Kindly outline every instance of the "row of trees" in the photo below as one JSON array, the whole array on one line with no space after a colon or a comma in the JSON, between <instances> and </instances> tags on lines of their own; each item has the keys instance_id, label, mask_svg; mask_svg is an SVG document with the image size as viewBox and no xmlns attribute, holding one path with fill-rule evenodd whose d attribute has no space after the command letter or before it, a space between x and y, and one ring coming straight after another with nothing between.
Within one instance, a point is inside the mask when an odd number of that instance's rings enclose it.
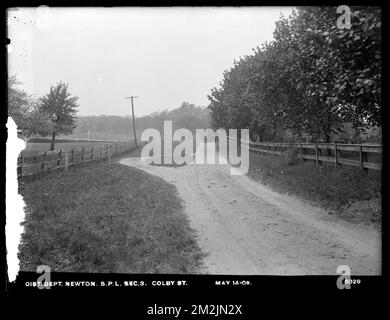
<instances>
[{"instance_id":1,"label":"row of trees","mask_svg":"<svg viewBox=\"0 0 390 320\"><path fill-rule=\"evenodd\" d=\"M168 111L157 112L141 117L137 117L136 124L137 133L140 135L143 130L150 128L154 128L163 131L163 122L170 119L173 123L173 129L182 128L186 128L193 131L197 128L206 128L210 127L210 112L207 108L198 106L184 101L179 108ZM82 116L76 121L77 126L73 133L80 134L91 132L119 134L125 134L131 136L133 131L132 122L129 117L114 116L106 115L99 116Z\"/></svg>"},{"instance_id":2,"label":"row of trees","mask_svg":"<svg viewBox=\"0 0 390 320\"><path fill-rule=\"evenodd\" d=\"M279 140L288 134L297 138L306 138L311 141L319 141L330 142L332 135L342 131L348 123L357 131L381 125L381 13L379 8L369 7L351 7L351 28L341 28L337 23L338 19L342 18L336 7L300 7L289 18L282 17L277 21L273 41L253 50L253 54L246 56L235 62L233 67L224 73L219 88L213 88L209 97L213 127L232 128L250 128L251 139L260 141L269 140Z\"/></svg>"},{"instance_id":3,"label":"row of trees","mask_svg":"<svg viewBox=\"0 0 390 320\"><path fill-rule=\"evenodd\" d=\"M73 96L69 93L67 84L60 82L50 88L50 92L42 97L37 99L29 95L18 87L20 84L15 76L11 76L8 80L8 115L13 118L18 127L19 133L25 138L35 135L52 137L51 150L54 150L55 144L55 138L60 134L70 134L76 126L75 122L77 118L76 114L78 105L77 102L78 98Z\"/></svg>"}]
</instances>

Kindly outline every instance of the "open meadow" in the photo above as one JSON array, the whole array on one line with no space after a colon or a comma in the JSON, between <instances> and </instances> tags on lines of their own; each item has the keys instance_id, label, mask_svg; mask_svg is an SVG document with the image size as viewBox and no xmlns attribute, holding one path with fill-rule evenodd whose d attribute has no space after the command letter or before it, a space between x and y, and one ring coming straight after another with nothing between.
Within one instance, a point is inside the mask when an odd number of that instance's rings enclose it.
<instances>
[{"instance_id":1,"label":"open meadow","mask_svg":"<svg viewBox=\"0 0 390 320\"><path fill-rule=\"evenodd\" d=\"M55 150L66 150L79 149L85 147L99 146L105 144L107 144L107 142L96 141L96 142L79 141L75 141L73 142L64 142L56 143L55 146ZM50 143L45 142L43 143L35 143L27 142L26 147L23 152L24 154L28 153L37 152L45 152L50 150Z\"/></svg>"}]
</instances>

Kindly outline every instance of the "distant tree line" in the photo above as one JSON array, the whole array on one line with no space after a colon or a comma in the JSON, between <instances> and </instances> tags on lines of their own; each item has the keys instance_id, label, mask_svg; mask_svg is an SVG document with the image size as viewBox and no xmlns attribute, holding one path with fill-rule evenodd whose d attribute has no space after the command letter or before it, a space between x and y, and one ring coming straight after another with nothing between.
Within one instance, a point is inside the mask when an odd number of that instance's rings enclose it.
<instances>
[{"instance_id":1,"label":"distant tree line","mask_svg":"<svg viewBox=\"0 0 390 320\"><path fill-rule=\"evenodd\" d=\"M340 29L336 23L341 14L337 12L337 7L300 7L287 18L281 17L276 23L273 41L262 45L253 50L253 54L239 58L230 70L225 71L219 87L213 88L209 96L212 125L216 128L249 128L252 141L277 141L288 139L329 142L344 134L352 138L367 130L374 131L381 126L381 9L374 7L351 7L351 28ZM345 133L349 130L355 133Z\"/></svg>"},{"instance_id":2,"label":"distant tree line","mask_svg":"<svg viewBox=\"0 0 390 320\"><path fill-rule=\"evenodd\" d=\"M149 115L136 118L136 130L139 136L143 130L150 128L154 128L163 132L163 124L165 120L171 120L173 124L173 130L180 128L186 128L192 131L198 128L210 128L210 112L207 108L194 105L184 101L179 108L169 111L155 112ZM102 115L100 116L81 116L78 118L74 132L76 134L91 132L118 134L126 134L132 137L133 133L132 121L130 117L106 115Z\"/></svg>"},{"instance_id":3,"label":"distant tree line","mask_svg":"<svg viewBox=\"0 0 390 320\"><path fill-rule=\"evenodd\" d=\"M13 118L18 127L19 133L24 139L51 136L51 149L54 150L56 137L71 134L86 134L89 132L97 133L124 134L132 138L133 134L132 122L129 116L125 117L109 115L93 116L76 116L78 104L77 103L78 98L71 95L68 89L68 85L61 82L51 87L49 93L39 98L35 98L19 88L20 83L14 75L8 78L8 115ZM139 137L144 129L153 128L163 131L163 125L165 120L171 120L173 124L173 130L181 128L186 128L194 132L198 128L209 128L211 120L210 115L210 110L205 107L197 106L184 101L179 108L169 111L155 112L149 115L136 118L136 129Z\"/></svg>"}]
</instances>

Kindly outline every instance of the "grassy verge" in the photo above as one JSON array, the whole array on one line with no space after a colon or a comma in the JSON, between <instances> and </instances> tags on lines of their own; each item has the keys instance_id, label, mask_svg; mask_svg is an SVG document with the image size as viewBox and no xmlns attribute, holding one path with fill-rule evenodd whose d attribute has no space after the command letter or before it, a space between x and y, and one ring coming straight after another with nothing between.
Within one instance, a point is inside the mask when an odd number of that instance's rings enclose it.
<instances>
[{"instance_id":1,"label":"grassy verge","mask_svg":"<svg viewBox=\"0 0 390 320\"><path fill-rule=\"evenodd\" d=\"M93 164L83 164L70 168L69 172L56 171L39 178L24 178L19 185L19 192L23 195L27 210L24 232L19 255L21 271L35 271L37 266L42 264L47 265L54 271L89 272L156 273L196 273L201 263L202 254L196 243L194 231L190 229L175 187L158 178L147 174L143 171L116 163L108 163L104 161ZM138 149L133 155L139 154Z\"/></svg>"},{"instance_id":2,"label":"grassy verge","mask_svg":"<svg viewBox=\"0 0 390 320\"><path fill-rule=\"evenodd\" d=\"M280 192L294 194L327 208L331 214L336 214L345 219L360 222L379 224L381 220L381 172L371 171L366 173L357 168L345 166L341 168L337 168L327 165L317 167L315 163L310 161L303 162L299 161L293 161L282 156L265 155L250 153L250 163L249 176L269 186L273 189Z\"/></svg>"}]
</instances>

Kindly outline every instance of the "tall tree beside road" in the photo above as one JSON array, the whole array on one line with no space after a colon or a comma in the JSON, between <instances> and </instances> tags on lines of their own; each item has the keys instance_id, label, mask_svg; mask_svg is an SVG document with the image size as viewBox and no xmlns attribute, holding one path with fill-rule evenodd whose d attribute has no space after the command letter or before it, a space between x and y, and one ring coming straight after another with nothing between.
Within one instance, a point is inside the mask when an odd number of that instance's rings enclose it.
<instances>
[{"instance_id":1,"label":"tall tree beside road","mask_svg":"<svg viewBox=\"0 0 390 320\"><path fill-rule=\"evenodd\" d=\"M253 54L240 59L229 71L225 71L219 88L213 88L209 97L212 120L215 127L248 128L252 131L251 138L264 139L276 139L277 133L282 129L301 136L305 135L316 141L330 142L332 134L340 132L345 128L345 123L351 123L356 130L364 130L381 124L381 9L372 7L351 7L351 29L342 29L337 26L337 20L340 16L336 7L301 7L287 18L282 17L277 21L273 41L255 49ZM242 112L246 114L239 117Z\"/></svg>"},{"instance_id":2,"label":"tall tree beside road","mask_svg":"<svg viewBox=\"0 0 390 320\"><path fill-rule=\"evenodd\" d=\"M284 115L288 117L289 124L296 114L303 114L305 119L300 119L301 129L322 138L326 142L330 142L330 135L341 130L344 123L349 122L357 129L361 129L380 124L381 59L381 24L380 9L351 7L351 29L340 29L336 23L339 16L335 7L304 7L299 9L297 13L288 19L281 19L277 24L275 32L275 41L273 45L278 49L276 58L281 61L279 73L267 73L266 76L274 77L290 75L287 82L275 81L278 88L288 86L290 93L297 88L303 101L299 104L293 103L296 107L285 109ZM286 98L290 99L292 95L288 94Z\"/></svg>"},{"instance_id":3,"label":"tall tree beside road","mask_svg":"<svg viewBox=\"0 0 390 320\"><path fill-rule=\"evenodd\" d=\"M219 90L214 88L208 97L211 102L210 108L213 114L213 118L216 125L219 126L219 122L221 123L221 127L227 128L246 127L250 124L251 118L249 107L250 105L250 99L244 94L245 90L248 85L248 76L251 66L250 62L248 57L235 62L232 68L224 73L224 79Z\"/></svg>"},{"instance_id":4,"label":"tall tree beside road","mask_svg":"<svg viewBox=\"0 0 390 320\"><path fill-rule=\"evenodd\" d=\"M59 134L70 134L76 126L76 122L77 116L76 116L78 104L77 103L78 97L72 97L68 90L68 84L61 82L51 87L49 93L40 99L40 103L39 110L50 118L53 126L51 133L52 138L50 150L54 150L55 144L55 137Z\"/></svg>"}]
</instances>

